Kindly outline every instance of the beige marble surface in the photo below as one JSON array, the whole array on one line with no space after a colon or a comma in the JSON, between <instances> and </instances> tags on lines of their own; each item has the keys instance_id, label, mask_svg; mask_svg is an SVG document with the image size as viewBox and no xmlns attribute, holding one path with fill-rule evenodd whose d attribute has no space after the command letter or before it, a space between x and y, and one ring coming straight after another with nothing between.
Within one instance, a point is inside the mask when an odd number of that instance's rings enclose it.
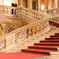
<instances>
[{"instance_id":1,"label":"beige marble surface","mask_svg":"<svg viewBox=\"0 0 59 59\"><path fill-rule=\"evenodd\" d=\"M29 47L27 46L33 46L35 42L36 43L39 43L40 40L45 40L45 38L49 38L51 36L49 35L54 35L55 33L59 33L59 28L55 27L52 27L51 25L51 30L41 35L38 34L38 35L27 41L25 41L21 44L18 44L7 47L6 49L1 51L2 52L8 53L15 52L21 52L21 49L25 49Z\"/></svg>"},{"instance_id":2,"label":"beige marble surface","mask_svg":"<svg viewBox=\"0 0 59 59\"><path fill-rule=\"evenodd\" d=\"M47 56L35 58L31 58L34 59L59 59L59 54L58 56L56 55L54 56Z\"/></svg>"}]
</instances>

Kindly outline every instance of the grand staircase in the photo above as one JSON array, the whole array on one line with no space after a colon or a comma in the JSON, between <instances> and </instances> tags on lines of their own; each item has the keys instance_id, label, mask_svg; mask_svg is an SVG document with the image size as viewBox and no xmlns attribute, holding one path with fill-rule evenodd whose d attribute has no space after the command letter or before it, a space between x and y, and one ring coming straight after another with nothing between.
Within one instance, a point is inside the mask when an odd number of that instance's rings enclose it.
<instances>
[{"instance_id":1,"label":"grand staircase","mask_svg":"<svg viewBox=\"0 0 59 59\"><path fill-rule=\"evenodd\" d=\"M21 50L22 52L31 53L42 54L46 55L50 55L51 53L49 52L57 52L59 50L56 48L59 48L59 33L55 33L55 34L50 36L50 38L45 38L45 40L40 40L40 42L38 43L34 43L34 46L28 46L28 48L27 49L23 49ZM49 21L50 25L57 27L59 27L59 24L55 22L51 21Z\"/></svg>"},{"instance_id":2,"label":"grand staircase","mask_svg":"<svg viewBox=\"0 0 59 59\"><path fill-rule=\"evenodd\" d=\"M11 56L9 55L12 54L12 57L10 59L13 57L13 59L15 59L16 58L17 59L21 59L19 58L24 59L30 59L31 56L31 58L34 57L38 57L36 56L40 57L44 56L49 55L53 52L58 52L59 50L59 23L57 22L53 22L55 21L51 19L56 18L57 18L57 15L59 18L59 10L58 12L59 8L51 10L48 10L46 14L46 12L37 11L22 7L22 6L16 8L10 7L10 8L7 6L8 7L3 6L3 7L1 6L2 9L1 12L2 15L6 15L4 18L4 19L8 18L6 19L20 19L28 22L29 24L25 26L15 30L5 35L0 38L0 52L5 52L0 54L2 54L2 56L6 57L3 55L7 55L7 57L3 59L7 59ZM5 10L3 14L3 11L4 7L8 10L6 12ZM10 10L13 9L14 10L13 15ZM17 55L15 56L14 54L15 54ZM16 53L12 53L15 52L16 52ZM2 19L2 18L4 17L0 18ZM17 56L17 58L16 57Z\"/></svg>"}]
</instances>

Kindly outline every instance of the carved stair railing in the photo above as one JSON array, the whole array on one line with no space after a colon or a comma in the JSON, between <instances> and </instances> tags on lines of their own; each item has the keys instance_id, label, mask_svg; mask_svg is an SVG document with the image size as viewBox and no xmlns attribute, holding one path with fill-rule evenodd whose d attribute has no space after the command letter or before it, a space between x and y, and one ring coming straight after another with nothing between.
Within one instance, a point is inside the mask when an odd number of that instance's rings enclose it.
<instances>
[{"instance_id":1,"label":"carved stair railing","mask_svg":"<svg viewBox=\"0 0 59 59\"><path fill-rule=\"evenodd\" d=\"M6 6L0 5L0 14L11 15L15 15L16 13L16 7Z\"/></svg>"},{"instance_id":2,"label":"carved stair railing","mask_svg":"<svg viewBox=\"0 0 59 59\"><path fill-rule=\"evenodd\" d=\"M0 5L0 19L16 19L16 7L6 6Z\"/></svg>"},{"instance_id":3,"label":"carved stair railing","mask_svg":"<svg viewBox=\"0 0 59 59\"><path fill-rule=\"evenodd\" d=\"M4 49L9 46L14 44L18 44L24 42L22 41L27 40L37 35L37 33L40 33L41 35L41 33L46 31L50 29L49 26L48 20L47 19L43 19L43 20L38 21L25 26L21 28L15 30L7 34L0 38L0 49Z\"/></svg>"},{"instance_id":4,"label":"carved stair railing","mask_svg":"<svg viewBox=\"0 0 59 59\"><path fill-rule=\"evenodd\" d=\"M40 34L48 31L49 29L50 31L49 21L49 17L46 13L34 11L35 10L28 9L21 7L17 7L16 10L16 14L17 18L26 18L30 20L34 20L33 23L31 23L25 26L15 30L5 35L0 38L0 49L3 50L1 49L6 49L8 47L12 45L21 43L27 40L29 40L38 34ZM36 20L38 21L35 21Z\"/></svg>"},{"instance_id":5,"label":"carved stair railing","mask_svg":"<svg viewBox=\"0 0 59 59\"><path fill-rule=\"evenodd\" d=\"M59 23L59 8L53 8L55 9L51 9L46 11L50 16L51 21L54 21Z\"/></svg>"},{"instance_id":6,"label":"carved stair railing","mask_svg":"<svg viewBox=\"0 0 59 59\"><path fill-rule=\"evenodd\" d=\"M16 15L20 18L21 16L21 20L23 18L24 19L28 19L26 20L31 21L32 20L33 23L34 19L36 21L46 18L47 18L48 20L49 16L47 13L45 13L34 10L22 7L17 7L16 11L18 14ZM28 20L29 18L30 20ZM47 16L48 17L46 17L46 16Z\"/></svg>"}]
</instances>

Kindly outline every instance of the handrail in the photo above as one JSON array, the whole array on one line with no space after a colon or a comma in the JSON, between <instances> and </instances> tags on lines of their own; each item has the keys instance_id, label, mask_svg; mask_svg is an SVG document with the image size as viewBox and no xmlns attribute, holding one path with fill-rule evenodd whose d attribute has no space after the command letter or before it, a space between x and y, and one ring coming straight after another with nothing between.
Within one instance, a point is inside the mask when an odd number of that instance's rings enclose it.
<instances>
[{"instance_id":1,"label":"handrail","mask_svg":"<svg viewBox=\"0 0 59 59\"><path fill-rule=\"evenodd\" d=\"M50 15L50 19L59 23L59 8L52 8L54 9L46 10L46 12Z\"/></svg>"},{"instance_id":2,"label":"handrail","mask_svg":"<svg viewBox=\"0 0 59 59\"><path fill-rule=\"evenodd\" d=\"M59 8L52 8L54 9L46 10L46 11L50 16L50 18L54 18L59 17Z\"/></svg>"}]
</instances>

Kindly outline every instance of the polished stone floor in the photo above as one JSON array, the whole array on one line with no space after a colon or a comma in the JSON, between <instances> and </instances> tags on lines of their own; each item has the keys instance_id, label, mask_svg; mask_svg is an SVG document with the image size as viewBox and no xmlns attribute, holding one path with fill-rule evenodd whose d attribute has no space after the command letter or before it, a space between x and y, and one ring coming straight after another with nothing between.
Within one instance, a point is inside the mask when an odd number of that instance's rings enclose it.
<instances>
[{"instance_id":1,"label":"polished stone floor","mask_svg":"<svg viewBox=\"0 0 59 59\"><path fill-rule=\"evenodd\" d=\"M47 56L36 58L31 58L34 59L59 59L59 55L54 55L52 56Z\"/></svg>"}]
</instances>

